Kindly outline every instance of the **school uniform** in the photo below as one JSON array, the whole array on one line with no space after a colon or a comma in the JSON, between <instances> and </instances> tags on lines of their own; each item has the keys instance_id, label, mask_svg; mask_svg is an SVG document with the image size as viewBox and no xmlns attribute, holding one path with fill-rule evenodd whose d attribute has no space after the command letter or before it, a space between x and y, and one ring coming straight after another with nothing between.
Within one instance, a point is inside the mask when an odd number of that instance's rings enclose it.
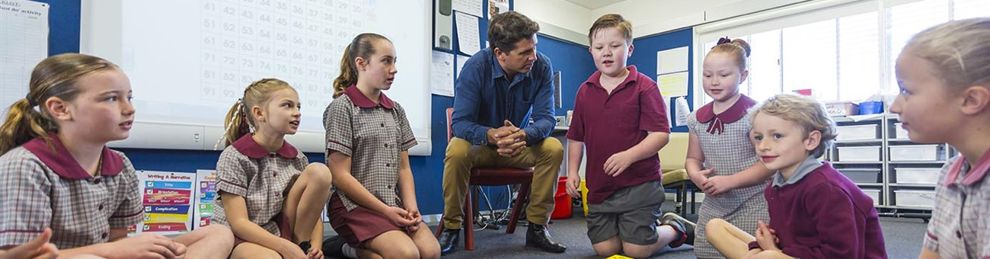
<instances>
[{"instance_id":1,"label":"school uniform","mask_svg":"<svg viewBox=\"0 0 990 259\"><path fill-rule=\"evenodd\" d=\"M404 207L399 195L399 168L401 161L400 153L408 150L417 144L402 107L382 93L377 104L365 96L353 85L345 90L344 94L333 100L324 113L324 123L326 128L327 156L332 152L338 152L351 157L351 174L361 185L382 202L391 207ZM357 204L346 194L334 188L328 207L328 211L332 226L345 241L353 247L361 247L365 241L372 239L387 231L403 229L380 214Z\"/></svg>"},{"instance_id":2,"label":"school uniform","mask_svg":"<svg viewBox=\"0 0 990 259\"><path fill-rule=\"evenodd\" d=\"M655 82L647 76L638 72L635 66L628 66L629 75L609 93L600 83L601 71L596 71L583 83L576 96L575 109L567 135L568 139L584 142L587 155L586 181L588 189L589 212L587 219L589 240L594 244L618 236L622 241L642 245L654 244L657 240L656 224L661 212L660 206L665 197L661 181L661 169L658 153L633 163L618 176L607 176L603 168L608 158L615 154L626 150L642 142L650 132L670 132L666 116L665 104Z\"/></svg>"},{"instance_id":3,"label":"school uniform","mask_svg":"<svg viewBox=\"0 0 990 259\"><path fill-rule=\"evenodd\" d=\"M50 241L60 249L66 249L108 242L111 229L124 229L142 221L144 209L135 171L131 163L123 153L104 147L101 153L101 162L97 176L92 176L75 160L55 134L49 134L50 145L42 138L36 138L0 156L0 208L0 246L11 246L23 244L35 238L47 227L51 228L53 233Z\"/></svg>"},{"instance_id":4,"label":"school uniform","mask_svg":"<svg viewBox=\"0 0 990 259\"><path fill-rule=\"evenodd\" d=\"M308 164L308 158L286 141L276 152L270 152L255 141L250 134L246 134L224 149L217 163L217 192L233 194L244 198L249 220L260 226L271 234L291 240L291 227L281 214L288 189L293 182ZM230 225L220 196L214 202L214 214L213 221L219 224ZM238 243L243 242L238 238Z\"/></svg>"},{"instance_id":5,"label":"school uniform","mask_svg":"<svg viewBox=\"0 0 990 259\"><path fill-rule=\"evenodd\" d=\"M766 187L764 194L768 206L770 219L769 227L775 230L779 241L778 246L784 254L797 258L887 258L881 229L877 212L873 205L873 200L851 181L827 163L823 163L812 157L808 157L795 171L791 177L785 180L778 171L773 177L772 184ZM758 242L754 241L749 244L750 249L759 248Z\"/></svg>"},{"instance_id":6,"label":"school uniform","mask_svg":"<svg viewBox=\"0 0 990 259\"><path fill-rule=\"evenodd\" d=\"M757 102L743 94L730 108L718 114L714 113L713 103L708 103L688 116L688 129L696 136L705 157L705 168L715 168L715 176L728 176L741 172L759 162L753 145L749 138L751 123L747 110ZM766 202L762 196L766 182L752 186L733 189L720 195L706 197L699 209L699 217L696 228L695 253L698 258L722 258L721 254L707 241L705 230L708 221L715 218L721 218L748 233L755 235L758 220L768 221Z\"/></svg>"},{"instance_id":7,"label":"school uniform","mask_svg":"<svg viewBox=\"0 0 990 259\"><path fill-rule=\"evenodd\" d=\"M943 259L958 258L990 258L990 223L986 218L990 213L990 184L985 176L990 169L990 149L983 154L975 168L971 168L963 156L958 156L950 160L941 170L936 188L936 201L923 243L923 247L936 253Z\"/></svg>"}]
</instances>

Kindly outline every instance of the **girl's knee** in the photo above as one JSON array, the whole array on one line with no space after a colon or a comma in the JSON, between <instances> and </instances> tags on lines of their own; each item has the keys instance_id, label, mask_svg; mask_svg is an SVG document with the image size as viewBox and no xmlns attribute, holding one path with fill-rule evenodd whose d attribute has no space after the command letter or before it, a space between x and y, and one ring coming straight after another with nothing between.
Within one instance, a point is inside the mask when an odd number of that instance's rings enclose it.
<instances>
[{"instance_id":1,"label":"girl's knee","mask_svg":"<svg viewBox=\"0 0 990 259\"><path fill-rule=\"evenodd\" d=\"M718 218L713 218L706 223L705 230L707 232L716 232L720 229L724 229L731 224L722 219Z\"/></svg>"},{"instance_id":2,"label":"girl's knee","mask_svg":"<svg viewBox=\"0 0 990 259\"><path fill-rule=\"evenodd\" d=\"M380 253L384 258L403 258L416 259L420 258L419 248L418 248L413 244L395 244Z\"/></svg>"},{"instance_id":3,"label":"girl's knee","mask_svg":"<svg viewBox=\"0 0 990 259\"><path fill-rule=\"evenodd\" d=\"M304 169L303 174L307 175L308 184L317 184L320 186L325 186L329 187L332 182L332 175L330 170L325 164L316 162L318 163L311 163Z\"/></svg>"},{"instance_id":4,"label":"girl's knee","mask_svg":"<svg viewBox=\"0 0 990 259\"><path fill-rule=\"evenodd\" d=\"M231 247L234 241L234 237L232 232L230 228L224 225L218 224L211 225L199 228L198 229L204 233L204 238L212 240L216 240L219 242L223 242L223 244L229 244Z\"/></svg>"}]
</instances>

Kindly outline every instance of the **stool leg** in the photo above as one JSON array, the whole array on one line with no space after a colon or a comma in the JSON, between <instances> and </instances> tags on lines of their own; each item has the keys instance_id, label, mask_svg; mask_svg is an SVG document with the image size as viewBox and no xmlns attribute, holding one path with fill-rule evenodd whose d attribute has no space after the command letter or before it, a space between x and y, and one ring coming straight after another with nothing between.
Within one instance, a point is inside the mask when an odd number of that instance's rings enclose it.
<instances>
[{"instance_id":1,"label":"stool leg","mask_svg":"<svg viewBox=\"0 0 990 259\"><path fill-rule=\"evenodd\" d=\"M514 203L507 228L506 233L510 234L514 233L515 229L517 225L519 214L525 209L521 206L528 200L530 189L530 182L522 183L519 191L517 195L516 201Z\"/></svg>"},{"instance_id":2,"label":"stool leg","mask_svg":"<svg viewBox=\"0 0 990 259\"><path fill-rule=\"evenodd\" d=\"M474 233L473 229L474 225L473 205L472 188L469 186L465 199L463 210L464 210L464 217L462 221L462 228L464 232L464 244L466 250L474 250Z\"/></svg>"},{"instance_id":3,"label":"stool leg","mask_svg":"<svg viewBox=\"0 0 990 259\"><path fill-rule=\"evenodd\" d=\"M681 183L681 185L678 189L678 194L679 200L681 204L679 211L682 215L687 215L687 187L686 183Z\"/></svg>"}]
</instances>

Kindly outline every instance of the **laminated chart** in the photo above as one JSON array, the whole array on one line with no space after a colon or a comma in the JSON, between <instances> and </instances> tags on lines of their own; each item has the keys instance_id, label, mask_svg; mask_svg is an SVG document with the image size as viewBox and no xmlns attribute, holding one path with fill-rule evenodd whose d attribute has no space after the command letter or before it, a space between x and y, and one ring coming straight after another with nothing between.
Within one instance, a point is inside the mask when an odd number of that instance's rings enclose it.
<instances>
[{"instance_id":1,"label":"laminated chart","mask_svg":"<svg viewBox=\"0 0 990 259\"><path fill-rule=\"evenodd\" d=\"M209 225L210 226L214 210L214 202L218 196L216 190L216 176L214 170L204 170L197 170L196 177L196 181L197 186L196 191L196 198L194 203L195 209L194 218L197 228Z\"/></svg>"},{"instance_id":2,"label":"laminated chart","mask_svg":"<svg viewBox=\"0 0 990 259\"><path fill-rule=\"evenodd\" d=\"M140 171L138 175L144 207L144 221L136 228L137 233L146 232L152 232L165 235L185 233L192 229L192 212L194 193L193 185L196 174L177 172Z\"/></svg>"}]
</instances>

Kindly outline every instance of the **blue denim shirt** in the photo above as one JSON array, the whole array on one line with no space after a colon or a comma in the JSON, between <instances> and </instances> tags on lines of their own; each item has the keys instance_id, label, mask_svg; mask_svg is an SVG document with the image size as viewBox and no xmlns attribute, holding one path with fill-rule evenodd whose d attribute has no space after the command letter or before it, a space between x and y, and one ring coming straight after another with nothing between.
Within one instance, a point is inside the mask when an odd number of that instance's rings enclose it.
<instances>
[{"instance_id":1,"label":"blue denim shirt","mask_svg":"<svg viewBox=\"0 0 990 259\"><path fill-rule=\"evenodd\" d=\"M550 135L556 123L555 119L552 71L552 65L546 56L538 52L537 60L529 72L516 74L513 78L508 78L495 57L491 48L486 48L476 53L466 62L455 83L454 112L452 118L453 136L467 140L475 145L489 144L487 140L487 130L503 126L503 121L508 120L525 131L527 138L527 145L537 144ZM534 123L528 123L531 116Z\"/></svg>"}]
</instances>

